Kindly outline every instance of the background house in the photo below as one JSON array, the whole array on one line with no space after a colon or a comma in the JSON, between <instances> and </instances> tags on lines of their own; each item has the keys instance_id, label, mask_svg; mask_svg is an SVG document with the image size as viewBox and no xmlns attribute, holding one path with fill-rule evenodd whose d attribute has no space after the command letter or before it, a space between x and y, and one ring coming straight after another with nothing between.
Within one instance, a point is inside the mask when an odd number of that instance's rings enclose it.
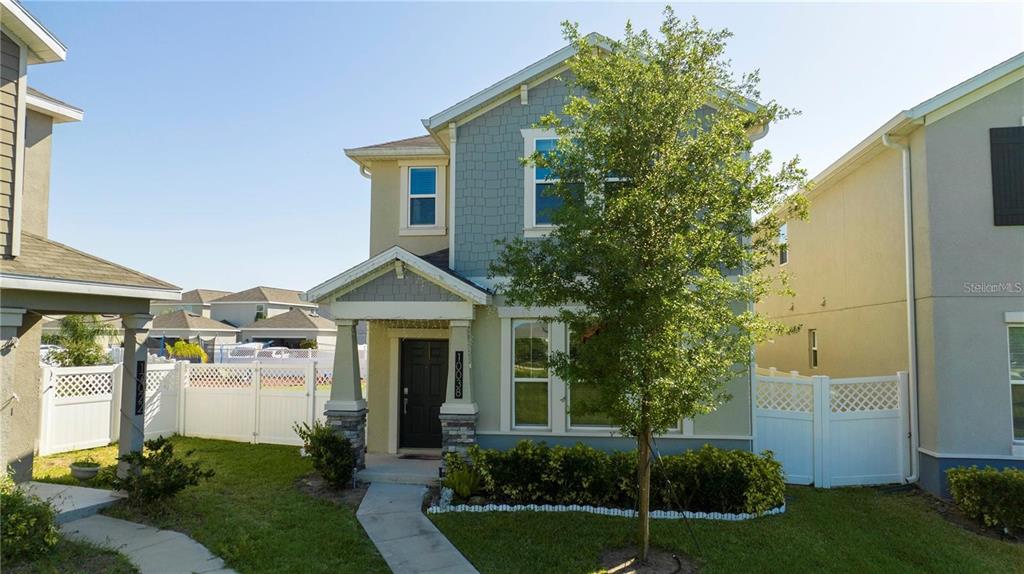
<instances>
[{"instance_id":1,"label":"background house","mask_svg":"<svg viewBox=\"0 0 1024 574\"><path fill-rule=\"evenodd\" d=\"M210 301L211 318L238 327L245 327L257 321L296 309L317 310L317 304L304 301L300 298L301 291L261 286L225 295Z\"/></svg>"},{"instance_id":2,"label":"background house","mask_svg":"<svg viewBox=\"0 0 1024 574\"><path fill-rule=\"evenodd\" d=\"M307 342L316 342L318 348L333 348L335 344L336 328L333 321L319 316L304 308L296 308L249 324L240 329L240 337L243 342L254 342L265 343L269 346L293 348L299 348Z\"/></svg>"},{"instance_id":3,"label":"background house","mask_svg":"<svg viewBox=\"0 0 1024 574\"><path fill-rule=\"evenodd\" d=\"M180 340L200 344L208 354L212 356L215 346L230 344L237 342L239 329L227 324L182 310L159 314L154 317L147 346L157 355L164 355L165 345L171 345Z\"/></svg>"},{"instance_id":4,"label":"background house","mask_svg":"<svg viewBox=\"0 0 1024 574\"><path fill-rule=\"evenodd\" d=\"M30 67L65 60L68 49L21 5L12 0L0 0L0 292L0 464L13 470L16 481L30 478L34 452L40 427L40 342L44 317L79 313L120 315L124 349L131 360L124 361L122 373L124 381L135 381L140 367L145 369L146 351L144 344L149 326L150 300L178 300L181 289L171 284L48 239L49 179L54 124L82 121L83 110L28 87ZM143 412L127 409L122 414L120 452L142 449ZM126 241L138 240L146 230L128 217L120 223ZM135 405L137 385L122 385L122 404ZM143 214L145 195L139 193L136 212ZM120 206L128 214L133 206ZM109 386L95 391L110 392Z\"/></svg>"},{"instance_id":5,"label":"background house","mask_svg":"<svg viewBox=\"0 0 1024 574\"><path fill-rule=\"evenodd\" d=\"M230 294L230 292L210 289L194 289L183 293L179 302L154 301L151 305L151 311L155 315L177 311L185 311L192 314L208 318L211 318L211 302L216 299Z\"/></svg>"},{"instance_id":6,"label":"background house","mask_svg":"<svg viewBox=\"0 0 1024 574\"><path fill-rule=\"evenodd\" d=\"M945 469L969 464L1024 467L1024 54L1020 54L894 117L816 177L810 193L810 219L789 221L784 228L785 242L780 267L790 272L796 296L770 298L758 310L803 330L757 347L758 366L840 377L882 375L908 369L917 388L920 485L934 492L945 491Z\"/></svg>"}]
</instances>

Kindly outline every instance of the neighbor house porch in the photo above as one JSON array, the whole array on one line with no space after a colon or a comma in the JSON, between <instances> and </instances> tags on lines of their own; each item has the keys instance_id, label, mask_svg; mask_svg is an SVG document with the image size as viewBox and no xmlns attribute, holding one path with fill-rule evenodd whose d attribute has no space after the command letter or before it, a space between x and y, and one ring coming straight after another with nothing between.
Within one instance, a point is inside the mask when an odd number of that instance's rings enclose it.
<instances>
[{"instance_id":1,"label":"neighbor house porch","mask_svg":"<svg viewBox=\"0 0 1024 574\"><path fill-rule=\"evenodd\" d=\"M452 272L440 254L421 257L395 246L310 290L306 298L329 308L337 326L336 351L331 396L324 411L328 420L361 451L364 446L371 452L395 454L404 449L462 450L474 442L478 407L474 400L471 337L477 307L489 304L491 293ZM360 386L356 332L358 321L368 321L368 347L367 397L363 396ZM359 466L365 465L360 455Z\"/></svg>"}]
</instances>

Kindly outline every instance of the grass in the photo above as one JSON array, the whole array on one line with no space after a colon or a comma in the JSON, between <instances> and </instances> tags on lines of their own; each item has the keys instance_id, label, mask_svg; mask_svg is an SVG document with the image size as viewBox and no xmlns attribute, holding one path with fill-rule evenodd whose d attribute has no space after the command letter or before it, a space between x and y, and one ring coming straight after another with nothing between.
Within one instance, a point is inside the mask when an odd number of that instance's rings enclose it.
<instances>
[{"instance_id":1,"label":"grass","mask_svg":"<svg viewBox=\"0 0 1024 574\"><path fill-rule=\"evenodd\" d=\"M652 521L652 543L656 547L697 558L706 573L751 572L903 572L966 573L1024 572L1024 546L971 533L945 520L931 507L925 494L864 488L824 490L796 487L789 489L786 514L744 522L690 521L700 547L698 551L684 521ZM431 514L431 519L483 574L529 572L588 573L597 571L602 550L634 545L634 520L575 513Z\"/></svg>"},{"instance_id":2,"label":"grass","mask_svg":"<svg viewBox=\"0 0 1024 574\"><path fill-rule=\"evenodd\" d=\"M4 564L4 573L9 574L43 574L69 572L84 574L131 574L139 572L125 557L116 551L100 548L87 543L62 538L57 545L43 556L33 561L12 564Z\"/></svg>"},{"instance_id":3,"label":"grass","mask_svg":"<svg viewBox=\"0 0 1024 574\"><path fill-rule=\"evenodd\" d=\"M350 508L309 496L296 488L296 480L312 471L310 460L299 457L297 446L260 445L180 437L172 440L178 454L194 449L193 458L217 473L212 480L182 492L161 511L140 512L121 505L107 509L109 515L186 533L227 562L228 566L246 573L275 572L388 572L387 566L363 531ZM78 484L69 474L68 464L88 455L105 466L115 464L116 445L97 449L36 458L33 478L41 481Z\"/></svg>"}]
</instances>

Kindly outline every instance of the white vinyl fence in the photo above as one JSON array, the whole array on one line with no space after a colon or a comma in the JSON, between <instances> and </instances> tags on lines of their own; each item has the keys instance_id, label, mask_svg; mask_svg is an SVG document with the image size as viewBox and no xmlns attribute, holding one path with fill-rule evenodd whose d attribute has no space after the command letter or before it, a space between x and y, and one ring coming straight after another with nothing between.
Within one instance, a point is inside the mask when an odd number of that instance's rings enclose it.
<instances>
[{"instance_id":1,"label":"white vinyl fence","mask_svg":"<svg viewBox=\"0 0 1024 574\"><path fill-rule=\"evenodd\" d=\"M794 484L813 484L820 487L901 483L908 472L910 451L908 408L908 381L906 373L902 372L891 376L836 379L822 376L804 377L782 374L774 376L756 375L754 387L755 422L754 447L756 452L770 450L783 465L787 482Z\"/></svg>"},{"instance_id":2,"label":"white vinyl fence","mask_svg":"<svg viewBox=\"0 0 1024 574\"><path fill-rule=\"evenodd\" d=\"M193 364L177 363L148 363L144 425L146 439L174 434L257 443L302 445L293 428L294 423L322 420L324 407L329 397L332 374L330 368L321 369L318 363L290 364ZM118 364L93 367L43 367L39 454L44 455L106 445L116 441L119 435L120 390L122 367Z\"/></svg>"}]
</instances>

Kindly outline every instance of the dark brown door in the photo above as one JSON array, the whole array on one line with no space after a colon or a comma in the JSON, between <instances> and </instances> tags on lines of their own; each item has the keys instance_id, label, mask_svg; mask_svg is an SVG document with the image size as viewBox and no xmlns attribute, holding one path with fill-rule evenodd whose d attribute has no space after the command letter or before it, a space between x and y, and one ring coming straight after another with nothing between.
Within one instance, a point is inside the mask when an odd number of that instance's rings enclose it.
<instances>
[{"instance_id":1,"label":"dark brown door","mask_svg":"<svg viewBox=\"0 0 1024 574\"><path fill-rule=\"evenodd\" d=\"M448 350L448 342L443 340L403 340L401 344L400 357L400 442L399 447L434 448L441 448L441 429L439 417L440 408L445 399L446 389Z\"/></svg>"}]
</instances>

